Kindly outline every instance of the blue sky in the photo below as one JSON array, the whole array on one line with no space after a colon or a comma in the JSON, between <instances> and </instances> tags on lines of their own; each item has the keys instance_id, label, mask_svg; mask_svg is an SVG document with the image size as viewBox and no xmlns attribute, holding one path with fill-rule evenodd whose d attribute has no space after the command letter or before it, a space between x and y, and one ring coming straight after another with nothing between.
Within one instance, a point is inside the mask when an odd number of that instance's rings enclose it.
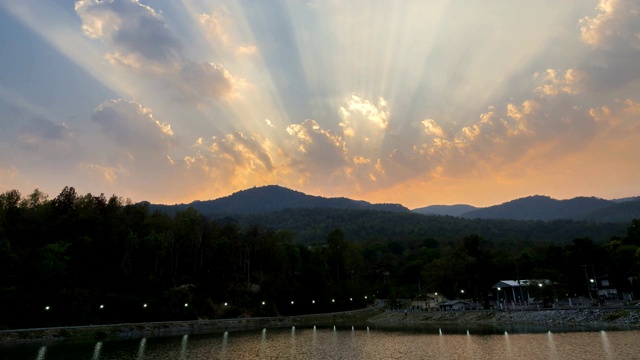
<instances>
[{"instance_id":1,"label":"blue sky","mask_svg":"<svg viewBox=\"0 0 640 360\"><path fill-rule=\"evenodd\" d=\"M564 199L582 195L615 198L639 195L640 171L640 14L640 1L602 0L528 1L329 1L81 0L0 0L0 190L18 189L26 196L36 187L54 197L67 184L82 192L102 193L161 203L174 203L221 197L251 186L277 184L316 195L349 197L376 202L401 203L409 207L461 203L484 206L538 193Z\"/></svg>"}]
</instances>

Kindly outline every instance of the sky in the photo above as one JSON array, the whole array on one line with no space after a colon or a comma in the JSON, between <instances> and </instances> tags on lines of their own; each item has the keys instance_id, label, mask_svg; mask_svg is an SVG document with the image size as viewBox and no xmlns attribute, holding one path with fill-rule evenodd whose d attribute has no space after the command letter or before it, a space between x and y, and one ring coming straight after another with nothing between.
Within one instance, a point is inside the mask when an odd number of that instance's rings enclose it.
<instances>
[{"instance_id":1,"label":"sky","mask_svg":"<svg viewBox=\"0 0 640 360\"><path fill-rule=\"evenodd\" d=\"M589 196L611 199L640 195L640 0L471 0L390 1L376 0L233 0L0 0L0 191L17 189L25 196L37 188L54 198L67 185L82 193L114 195L139 201L170 204L218 198L249 187L276 184L313 195L359 199L377 203L399 203L411 208L437 204L492 205L538 193L560 199Z\"/></svg>"}]
</instances>

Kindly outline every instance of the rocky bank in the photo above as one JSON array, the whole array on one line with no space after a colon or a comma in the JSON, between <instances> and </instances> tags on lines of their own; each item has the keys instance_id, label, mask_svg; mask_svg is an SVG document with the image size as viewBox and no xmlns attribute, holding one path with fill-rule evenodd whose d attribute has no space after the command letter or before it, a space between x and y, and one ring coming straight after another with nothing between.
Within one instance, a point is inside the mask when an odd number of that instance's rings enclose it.
<instances>
[{"instance_id":1,"label":"rocky bank","mask_svg":"<svg viewBox=\"0 0 640 360\"><path fill-rule=\"evenodd\" d=\"M586 326L627 327L640 328L640 308L636 309L623 308L617 309L581 308L579 309L559 310L521 311L410 311L406 313L402 311L387 311L367 319L369 323L379 325L402 325L449 324L470 325L474 324L483 325L499 324L504 325L532 325L575 326Z\"/></svg>"}]
</instances>

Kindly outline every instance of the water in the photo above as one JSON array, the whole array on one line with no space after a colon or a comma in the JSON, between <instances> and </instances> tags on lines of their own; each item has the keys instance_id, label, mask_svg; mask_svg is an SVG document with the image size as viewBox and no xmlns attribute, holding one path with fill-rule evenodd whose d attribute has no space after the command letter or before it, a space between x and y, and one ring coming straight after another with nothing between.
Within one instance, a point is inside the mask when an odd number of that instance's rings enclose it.
<instances>
[{"instance_id":1,"label":"water","mask_svg":"<svg viewBox=\"0 0 640 360\"><path fill-rule=\"evenodd\" d=\"M529 333L504 333L478 334L468 330L458 330L454 333L447 333L447 329L440 329L420 331L369 329L365 327L292 328L288 329L264 330L170 337L99 341L88 343L61 343L0 346L0 359L5 360L21 359L58 360L90 359L94 360L191 359L359 359L367 360L384 359L506 359L640 359L640 330L618 331L545 332Z\"/></svg>"}]
</instances>

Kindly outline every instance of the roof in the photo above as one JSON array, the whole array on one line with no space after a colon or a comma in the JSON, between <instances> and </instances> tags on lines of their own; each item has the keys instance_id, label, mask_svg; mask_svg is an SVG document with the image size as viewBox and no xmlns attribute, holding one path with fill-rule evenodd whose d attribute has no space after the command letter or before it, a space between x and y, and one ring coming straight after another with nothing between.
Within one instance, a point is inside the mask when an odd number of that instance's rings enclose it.
<instances>
[{"instance_id":1,"label":"roof","mask_svg":"<svg viewBox=\"0 0 640 360\"><path fill-rule=\"evenodd\" d=\"M547 279L528 279L522 280L517 281L513 280L501 280L497 283L492 286L492 288L496 288L521 287L519 286L525 287L531 285L541 284L546 285L552 285L551 281Z\"/></svg>"},{"instance_id":2,"label":"roof","mask_svg":"<svg viewBox=\"0 0 640 360\"><path fill-rule=\"evenodd\" d=\"M445 301L437 304L440 306L450 306L461 303L466 304L467 304L467 302L460 300L447 300L449 301Z\"/></svg>"}]
</instances>

